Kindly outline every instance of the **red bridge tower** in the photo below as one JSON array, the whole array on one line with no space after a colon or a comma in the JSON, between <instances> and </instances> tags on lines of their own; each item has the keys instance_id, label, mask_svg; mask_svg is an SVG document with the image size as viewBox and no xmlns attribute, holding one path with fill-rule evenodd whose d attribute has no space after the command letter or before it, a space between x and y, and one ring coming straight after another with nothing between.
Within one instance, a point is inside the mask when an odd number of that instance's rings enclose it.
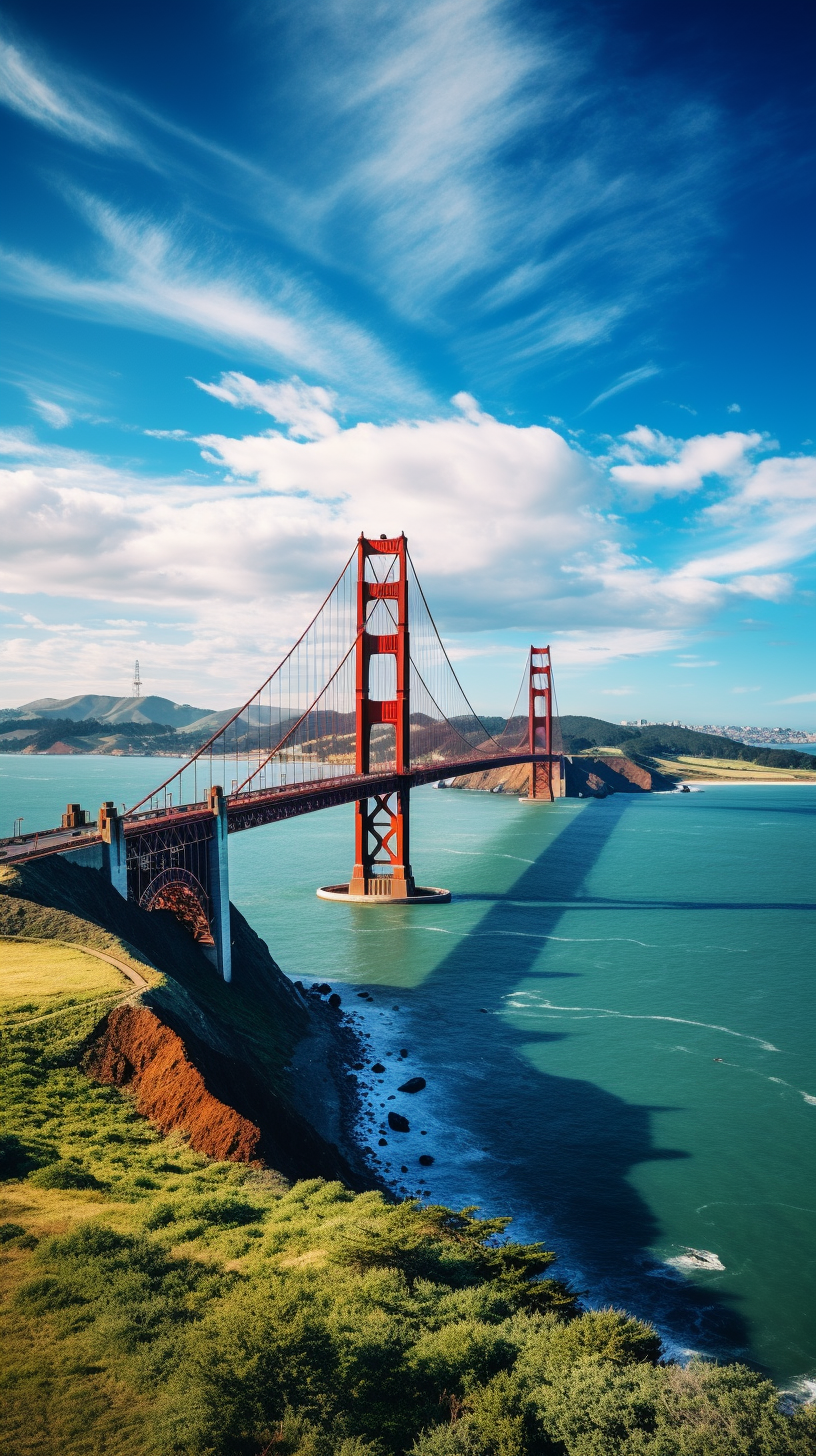
<instances>
[{"instance_id":1,"label":"red bridge tower","mask_svg":"<svg viewBox=\"0 0 816 1456\"><path fill-rule=\"evenodd\" d=\"M531 647L529 661L529 739L528 746L530 753L543 753L551 756L548 761L530 764L529 799L551 801L564 795L564 787L561 758L554 757L553 740L553 688L550 647L541 648Z\"/></svg>"}]
</instances>

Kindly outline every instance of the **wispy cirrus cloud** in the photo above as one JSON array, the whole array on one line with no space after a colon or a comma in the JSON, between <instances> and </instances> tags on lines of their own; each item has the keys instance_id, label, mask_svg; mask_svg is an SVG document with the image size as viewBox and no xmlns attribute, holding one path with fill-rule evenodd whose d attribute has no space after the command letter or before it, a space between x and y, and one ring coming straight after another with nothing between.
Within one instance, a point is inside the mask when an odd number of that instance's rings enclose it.
<instances>
[{"instance_id":1,"label":"wispy cirrus cloud","mask_svg":"<svg viewBox=\"0 0 816 1456\"><path fill-rule=\"evenodd\" d=\"M427 395L410 371L403 369L374 337L327 305L305 284L284 269L258 260L196 250L184 236L183 231L140 214L126 215L98 199L75 191L71 195L97 234L96 270L81 274L36 256L6 249L0 256L5 266L4 289L101 320L235 348L283 369L305 369L343 386L348 394L364 395L384 406L397 400L425 400Z\"/></svg>"},{"instance_id":2,"label":"wispy cirrus cloud","mask_svg":"<svg viewBox=\"0 0 816 1456\"><path fill-rule=\"evenodd\" d=\"M89 97L87 83L79 85L59 68L50 68L18 47L0 38L0 101L38 125L91 149L101 151L118 150L133 151L137 149L133 138L112 113Z\"/></svg>"},{"instance_id":3,"label":"wispy cirrus cloud","mask_svg":"<svg viewBox=\"0 0 816 1456\"><path fill-rule=\"evenodd\" d=\"M7 102L34 123L92 150L122 149L196 198L228 200L230 213L265 229L266 259L234 258L228 267L212 268L213 235L192 246L188 227L182 228L199 299L153 310L129 288L128 313L145 327L192 325L217 342L228 338L251 348L280 342L274 318L246 320L249 293L254 316L268 291L283 314L307 332L316 309L348 336L367 332L346 320L335 288L332 305L318 306L313 281L302 283L303 270L316 264L378 296L387 313L429 331L485 380L513 375L557 354L579 354L602 344L674 279L712 234L729 142L724 120L709 103L652 80L621 85L600 67L585 30L539 12L524 22L501 0L424 0L409 8L389 0L374 9L359 0L334 9L306 0L281 28L281 16L256 10L251 19L260 28L273 24L278 103L275 127L253 157L239 155L129 97L114 95L17 46L7 47ZM133 271L114 267L104 299L93 293L100 279L67 279L45 260L18 259L10 263L16 281L44 303L69 295L72 307L123 309ZM285 367L319 371L314 349L284 352ZM420 399L403 369L399 385L407 408ZM224 330L224 312L245 318L234 334ZM632 370L611 388L625 389L645 375ZM224 274L244 276L236 297ZM299 276L290 259L293 249L304 263ZM349 42L364 30L365 48Z\"/></svg>"},{"instance_id":4,"label":"wispy cirrus cloud","mask_svg":"<svg viewBox=\"0 0 816 1456\"><path fill-rule=\"evenodd\" d=\"M334 11L308 3L296 12L287 118L301 201L286 218L292 237L310 236L324 254L374 284L405 317L424 323L442 323L456 310L461 350L470 360L503 342L505 357L526 365L544 353L595 344L645 304L697 250L715 226L716 192L729 146L724 120L707 101L634 77L625 87L600 70L585 32L539 12L523 19L499 0L429 0L408 8L388 0L374 12L359 0ZM365 25L364 51L348 42ZM317 31L323 44L316 48L303 43Z\"/></svg>"},{"instance_id":5,"label":"wispy cirrus cloud","mask_svg":"<svg viewBox=\"0 0 816 1456\"><path fill-rule=\"evenodd\" d=\"M591 410L604 401L660 373L659 366L649 363L623 375L610 387L595 397L587 407L585 413Z\"/></svg>"}]
</instances>

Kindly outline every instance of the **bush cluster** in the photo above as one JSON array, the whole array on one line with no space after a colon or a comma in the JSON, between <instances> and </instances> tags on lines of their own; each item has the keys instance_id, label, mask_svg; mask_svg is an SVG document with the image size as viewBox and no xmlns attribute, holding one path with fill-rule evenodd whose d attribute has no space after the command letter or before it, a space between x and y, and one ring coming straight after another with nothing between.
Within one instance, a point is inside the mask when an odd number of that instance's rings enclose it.
<instances>
[{"instance_id":1,"label":"bush cluster","mask_svg":"<svg viewBox=\"0 0 816 1456\"><path fill-rule=\"evenodd\" d=\"M54 1450L66 1456L423 1456L808 1456L816 1450L814 1411L782 1414L774 1385L743 1365L664 1364L656 1331L619 1310L582 1311L570 1290L552 1276L553 1255L541 1246L510 1241L504 1219L478 1220L473 1211L390 1203L378 1192L357 1193L316 1178L289 1188L275 1173L209 1160L150 1128L123 1094L87 1081L78 1063L97 1010L74 1006L39 1017L33 1007L7 1031L2 1089L7 1123L2 1170L12 1215L0 1230L4 1364L0 1446L20 1456ZM48 1238L42 1218L67 1231Z\"/></svg>"},{"instance_id":2,"label":"bush cluster","mask_svg":"<svg viewBox=\"0 0 816 1456\"><path fill-rule=\"evenodd\" d=\"M143 1449L175 1456L235 1456L266 1451L281 1456L541 1456L801 1456L812 1451L816 1427L807 1413L780 1415L775 1387L743 1366L660 1364L660 1343L652 1328L614 1309L579 1313L565 1290L540 1274L551 1258L537 1247L505 1244L501 1220L479 1222L466 1212L385 1203L379 1194L352 1195L341 1186L313 1180L279 1197L256 1199L252 1216L263 1226L256 1255L241 1272L172 1251L173 1219L160 1232L123 1234L93 1220L39 1246L32 1256L36 1271L15 1296L17 1314L48 1320L76 1363L108 1368L144 1402ZM229 1224L246 1218L245 1200L225 1200L200 1212ZM145 1229L158 1221L147 1211Z\"/></svg>"}]
</instances>

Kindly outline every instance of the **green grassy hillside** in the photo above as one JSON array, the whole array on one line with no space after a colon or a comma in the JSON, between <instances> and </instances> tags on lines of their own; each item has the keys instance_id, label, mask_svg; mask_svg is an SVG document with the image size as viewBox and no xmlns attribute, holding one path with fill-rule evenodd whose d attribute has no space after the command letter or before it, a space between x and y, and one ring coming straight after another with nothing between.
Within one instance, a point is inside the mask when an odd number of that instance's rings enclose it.
<instances>
[{"instance_id":1,"label":"green grassy hillside","mask_svg":"<svg viewBox=\"0 0 816 1456\"><path fill-rule=\"evenodd\" d=\"M816 763L811 755L790 749L769 749L738 743L718 735L700 733L690 729L659 725L636 729L586 716L565 715L559 718L565 752L576 753L594 747L619 747L628 757L673 758L683 755L748 762L780 769L802 769L816 773Z\"/></svg>"},{"instance_id":2,"label":"green grassy hillside","mask_svg":"<svg viewBox=\"0 0 816 1456\"><path fill-rule=\"evenodd\" d=\"M247 937L237 946L235 987L223 988L179 926L110 902L102 876L49 861L0 882L3 933L40 938L0 942L0 1010L3 1015L0 1166L0 1335L3 1345L0 1446L17 1456L309 1456L741 1456L810 1456L816 1440L814 1413L781 1414L774 1386L743 1366L664 1365L654 1330L618 1311L580 1313L574 1296L552 1276L553 1256L540 1246L508 1242L504 1220L477 1221L472 1212L397 1203L316 1178L291 1185L274 1170L216 1161L195 1153L177 1132L164 1137L138 1114L129 1093L92 1082L83 1070L83 1054L106 1012L136 990L117 978L97 980L74 947L90 943L138 967L154 983L149 995L195 995L241 1037L253 1003L259 1024L248 1056L262 1058L270 1079L282 1077L282 1058L297 1032L260 949ZM273 1013L257 993L264 985Z\"/></svg>"}]
</instances>

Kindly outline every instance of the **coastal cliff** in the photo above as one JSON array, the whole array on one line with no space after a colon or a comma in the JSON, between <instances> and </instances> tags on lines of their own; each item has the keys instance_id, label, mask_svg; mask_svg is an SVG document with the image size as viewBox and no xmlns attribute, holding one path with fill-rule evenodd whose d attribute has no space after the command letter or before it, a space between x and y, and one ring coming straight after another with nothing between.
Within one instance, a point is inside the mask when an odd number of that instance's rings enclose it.
<instances>
[{"instance_id":1,"label":"coastal cliff","mask_svg":"<svg viewBox=\"0 0 816 1456\"><path fill-rule=\"evenodd\" d=\"M674 788L674 781L666 775L622 755L576 756L564 758L566 797L605 797L611 793L636 793L664 791ZM529 790L530 769L528 765L513 765L462 776L453 780L451 787L486 792L497 792L525 796Z\"/></svg>"},{"instance_id":2,"label":"coastal cliff","mask_svg":"<svg viewBox=\"0 0 816 1456\"><path fill-rule=\"evenodd\" d=\"M209 1157L273 1168L288 1180L306 1177L338 1178L354 1189L373 1186L349 1143L343 1150L314 1127L298 1105L311 1099L308 1072L293 1073L290 1063L301 1043L315 1045L325 1066L327 1117L336 1138L345 1141L343 1109L348 1097L341 1045L344 1033L340 1011L296 990L239 911L230 906L234 982L224 986L204 953L169 912L147 912L121 898L100 874L53 856L21 868L0 870L0 935L39 943L46 954L49 941L134 956L150 980L98 1017L77 1052L77 1062L91 1080L125 1090L137 1111L163 1133L181 1132L191 1148Z\"/></svg>"}]
</instances>

